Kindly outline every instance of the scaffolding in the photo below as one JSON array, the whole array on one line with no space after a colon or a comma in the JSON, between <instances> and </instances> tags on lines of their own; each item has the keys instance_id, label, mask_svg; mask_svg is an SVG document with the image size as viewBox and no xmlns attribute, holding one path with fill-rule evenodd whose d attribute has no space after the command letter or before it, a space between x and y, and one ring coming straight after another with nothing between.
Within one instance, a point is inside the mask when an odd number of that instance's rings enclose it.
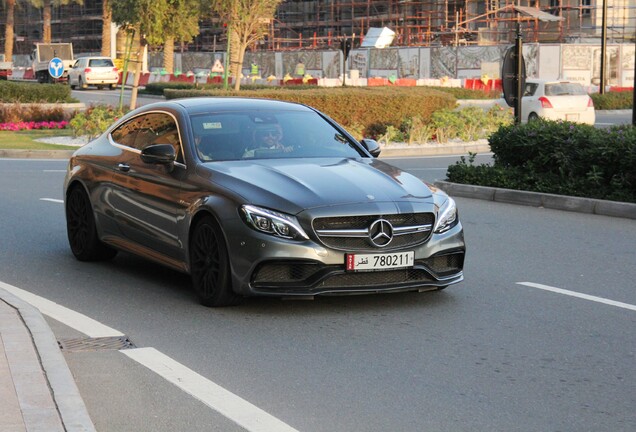
<instances>
[{"instance_id":1,"label":"scaffolding","mask_svg":"<svg viewBox=\"0 0 636 432\"><path fill-rule=\"evenodd\" d=\"M495 45L512 43L519 23L526 42L549 43L598 42L601 36L602 0L430 0L420 1L398 0L287 0L280 3L264 40L254 46L252 50L297 50L337 48L342 39L353 40L353 48L358 47L370 28L387 27L396 33L393 46L431 47L454 45ZM73 42L75 53L97 53L101 50L102 0L84 0L82 5L75 4L54 6L52 10L52 42ZM636 0L606 0L608 4L608 43L634 42L636 31ZM29 2L24 2L16 9L15 26L16 39L14 54L24 54L30 52L34 42L41 41L42 13ZM200 24L200 35L191 43L180 46L182 51L225 51L226 29L218 19L204 17ZM546 22L534 16L531 10L549 14L559 20ZM4 37L5 10L0 1L0 40ZM519 12L515 7L530 10L530 14Z\"/></svg>"},{"instance_id":2,"label":"scaffolding","mask_svg":"<svg viewBox=\"0 0 636 432\"><path fill-rule=\"evenodd\" d=\"M326 0L299 0L293 1L283 1L278 7L275 19L270 26L266 48L275 50L323 48L330 47L343 38L352 38L356 47L371 27L388 27L396 33L394 46L490 45L513 42L518 22L526 41L562 43L600 38L602 1L588 0L437 0L419 1L397 0ZM613 42L625 42L634 40L636 29L636 0L607 0L609 5L607 18L612 31L609 35ZM553 16L556 20L545 22L532 14L532 10ZM514 7L521 7L527 11L522 13Z\"/></svg>"}]
</instances>

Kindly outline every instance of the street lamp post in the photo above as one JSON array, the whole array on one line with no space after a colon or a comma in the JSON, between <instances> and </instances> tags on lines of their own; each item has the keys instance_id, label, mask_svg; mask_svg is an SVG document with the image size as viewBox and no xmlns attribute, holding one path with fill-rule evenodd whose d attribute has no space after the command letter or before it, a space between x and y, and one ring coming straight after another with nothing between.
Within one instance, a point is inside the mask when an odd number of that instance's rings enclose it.
<instances>
[{"instance_id":1,"label":"street lamp post","mask_svg":"<svg viewBox=\"0 0 636 432\"><path fill-rule=\"evenodd\" d=\"M606 56L606 50L607 28L607 0L602 1L603 6L602 13L602 22L601 45L601 50L600 73L600 81L599 94L605 94Z\"/></svg>"}]
</instances>

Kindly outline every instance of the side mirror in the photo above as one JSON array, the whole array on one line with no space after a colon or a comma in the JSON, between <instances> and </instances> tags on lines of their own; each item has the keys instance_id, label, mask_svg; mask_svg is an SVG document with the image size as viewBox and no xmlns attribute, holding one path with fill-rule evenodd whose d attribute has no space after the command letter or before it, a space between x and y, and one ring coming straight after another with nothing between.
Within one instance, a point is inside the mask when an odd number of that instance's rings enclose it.
<instances>
[{"instance_id":1,"label":"side mirror","mask_svg":"<svg viewBox=\"0 0 636 432\"><path fill-rule=\"evenodd\" d=\"M176 159L176 153L174 147L170 144L154 144L144 148L141 153L141 158L143 162L150 164L172 165Z\"/></svg>"},{"instance_id":2,"label":"side mirror","mask_svg":"<svg viewBox=\"0 0 636 432\"><path fill-rule=\"evenodd\" d=\"M370 139L362 139L360 142L371 155L375 158L377 158L380 154L381 153L381 149L377 141Z\"/></svg>"}]
</instances>

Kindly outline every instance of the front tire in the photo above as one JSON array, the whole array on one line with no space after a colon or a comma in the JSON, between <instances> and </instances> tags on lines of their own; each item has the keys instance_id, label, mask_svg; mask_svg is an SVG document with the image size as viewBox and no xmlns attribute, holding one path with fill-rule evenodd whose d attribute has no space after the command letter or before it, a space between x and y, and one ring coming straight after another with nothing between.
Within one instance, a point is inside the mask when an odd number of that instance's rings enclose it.
<instances>
[{"instance_id":1,"label":"front tire","mask_svg":"<svg viewBox=\"0 0 636 432\"><path fill-rule=\"evenodd\" d=\"M102 243L98 237L95 220L89 198L83 188L79 186L75 186L68 193L65 204L66 210L67 234L71 250L75 257L80 261L95 261L111 259L117 254L117 251Z\"/></svg>"},{"instance_id":2,"label":"front tire","mask_svg":"<svg viewBox=\"0 0 636 432\"><path fill-rule=\"evenodd\" d=\"M233 292L231 285L229 258L225 241L220 228L213 218L208 216L200 220L196 225L191 234L189 251L190 257L190 269L193 287L203 305L210 307L230 306L240 303L241 297Z\"/></svg>"}]
</instances>

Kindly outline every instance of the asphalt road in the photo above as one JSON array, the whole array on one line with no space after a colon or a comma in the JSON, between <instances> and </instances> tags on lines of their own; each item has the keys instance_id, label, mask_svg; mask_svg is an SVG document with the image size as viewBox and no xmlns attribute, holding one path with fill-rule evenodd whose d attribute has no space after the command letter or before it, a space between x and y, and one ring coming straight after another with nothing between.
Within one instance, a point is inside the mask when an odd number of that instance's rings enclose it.
<instances>
[{"instance_id":1,"label":"asphalt road","mask_svg":"<svg viewBox=\"0 0 636 432\"><path fill-rule=\"evenodd\" d=\"M235 308L208 309L198 305L185 276L121 253L112 263L78 263L67 248L62 200L63 161L0 160L0 194L3 204L0 214L0 280L50 300L126 334L135 345L176 369L182 367L198 375L183 375L201 385L187 393L143 363L124 353L136 350L65 351L65 355L98 431L238 431L242 430L357 431L636 431L636 370L635 366L636 329L636 221L457 198L468 247L464 282L437 293L320 298L309 302L252 299ZM391 160L430 180L442 177L449 158ZM47 318L59 340L84 336L71 321L62 325L67 309L61 309L59 320ZM260 428L238 426L232 418L246 412L264 420ZM226 392L216 403L197 390L214 389L217 384ZM231 399L240 410L221 412Z\"/></svg>"}]
</instances>

